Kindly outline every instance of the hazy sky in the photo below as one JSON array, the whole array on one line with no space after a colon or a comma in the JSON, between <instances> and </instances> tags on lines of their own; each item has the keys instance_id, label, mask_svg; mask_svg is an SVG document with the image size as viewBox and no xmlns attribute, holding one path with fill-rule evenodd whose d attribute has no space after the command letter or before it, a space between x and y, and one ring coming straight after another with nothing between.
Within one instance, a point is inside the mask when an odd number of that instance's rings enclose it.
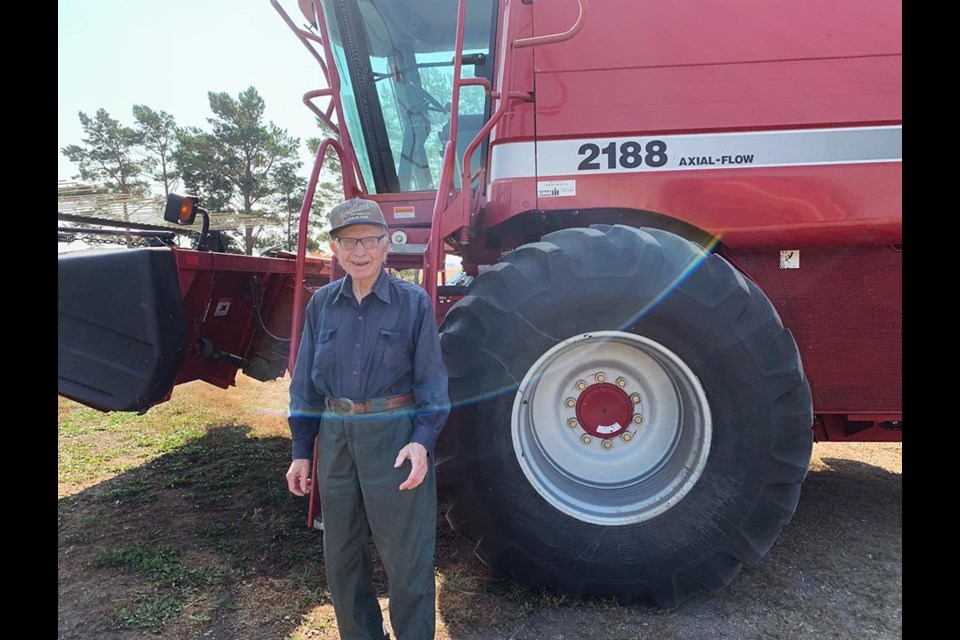
<instances>
[{"instance_id":1,"label":"hazy sky","mask_svg":"<svg viewBox=\"0 0 960 640\"><path fill-rule=\"evenodd\" d=\"M81 111L91 116L101 107L126 126L133 126L132 105L141 104L172 114L179 125L195 125L209 130L205 119L211 115L207 92L227 92L234 97L249 86L255 86L266 102L266 118L300 139L318 135L314 116L301 101L304 92L324 86L322 73L316 62L267 0L162 0L151 2L140 0L59 0L58 10L58 179L71 179L79 170L59 152L67 144L80 144L83 135L78 116ZM279 1L299 26L305 22L294 0Z\"/></svg>"}]
</instances>

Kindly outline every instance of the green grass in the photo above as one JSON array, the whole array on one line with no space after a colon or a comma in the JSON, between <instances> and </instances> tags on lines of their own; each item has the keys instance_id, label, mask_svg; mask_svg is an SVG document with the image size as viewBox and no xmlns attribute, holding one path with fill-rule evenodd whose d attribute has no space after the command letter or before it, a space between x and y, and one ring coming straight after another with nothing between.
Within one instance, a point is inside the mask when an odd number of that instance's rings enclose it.
<instances>
[{"instance_id":1,"label":"green grass","mask_svg":"<svg viewBox=\"0 0 960 640\"><path fill-rule=\"evenodd\" d=\"M165 453L177 450L205 435L205 429L195 424L160 424L159 418L148 414L143 416L119 413L106 415L84 408L72 411L66 419L61 419L58 424L58 483L83 485L105 475L121 473Z\"/></svg>"},{"instance_id":2,"label":"green grass","mask_svg":"<svg viewBox=\"0 0 960 640\"><path fill-rule=\"evenodd\" d=\"M120 567L127 571L144 576L161 586L176 586L185 582L189 573L181 566L177 549L170 545L162 545L158 546L148 543L143 543L126 548L105 551L97 555L92 562L93 567Z\"/></svg>"},{"instance_id":3,"label":"green grass","mask_svg":"<svg viewBox=\"0 0 960 640\"><path fill-rule=\"evenodd\" d=\"M60 398L58 426L58 478L62 493L73 493L59 500L58 529L61 558L76 574L84 570L72 559L86 557L87 570L103 576L90 584L110 583L109 574L124 576L125 592L110 592L114 607L105 626L117 629L140 629L156 633L171 625L189 629L229 615L242 606L238 594L251 587L247 580L261 571L308 566L307 579L295 578L315 590L321 561L317 534L304 526L304 502L287 493L282 471L289 458L289 439L261 432L242 421L258 417L239 408L206 403L172 401L155 407L143 415L127 413L104 414Z\"/></svg>"},{"instance_id":4,"label":"green grass","mask_svg":"<svg viewBox=\"0 0 960 640\"><path fill-rule=\"evenodd\" d=\"M113 628L134 628L156 631L179 616L189 602L204 598L204 589L221 584L230 579L229 571L215 566L192 568L183 565L178 550L172 545L143 542L132 546L100 552L91 562L91 566L99 568L113 568L144 578L150 585L149 592L138 594L131 605L122 607L117 613L112 623ZM195 619L202 621L210 617L201 615Z\"/></svg>"},{"instance_id":5,"label":"green grass","mask_svg":"<svg viewBox=\"0 0 960 640\"><path fill-rule=\"evenodd\" d=\"M169 622L177 618L183 610L186 603L183 597L170 593L147 594L138 597L132 609L125 607L119 611L112 625L115 629L129 629L133 628L156 632Z\"/></svg>"}]
</instances>

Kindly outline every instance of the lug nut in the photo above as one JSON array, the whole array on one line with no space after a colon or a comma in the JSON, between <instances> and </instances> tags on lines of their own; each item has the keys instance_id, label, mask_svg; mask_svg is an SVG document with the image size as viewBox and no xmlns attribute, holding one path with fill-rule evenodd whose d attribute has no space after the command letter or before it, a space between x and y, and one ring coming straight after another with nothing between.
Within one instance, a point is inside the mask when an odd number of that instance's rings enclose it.
<instances>
[{"instance_id":1,"label":"lug nut","mask_svg":"<svg viewBox=\"0 0 960 640\"><path fill-rule=\"evenodd\" d=\"M602 447L609 450L613 445L612 441L608 440L604 440L602 443Z\"/></svg>"},{"instance_id":2,"label":"lug nut","mask_svg":"<svg viewBox=\"0 0 960 640\"><path fill-rule=\"evenodd\" d=\"M605 382L606 378L605 374L601 372L596 374L595 378L597 382L601 383Z\"/></svg>"},{"instance_id":3,"label":"lug nut","mask_svg":"<svg viewBox=\"0 0 960 640\"><path fill-rule=\"evenodd\" d=\"M571 408L576 406L576 400L573 398L567 398L565 402L567 407Z\"/></svg>"},{"instance_id":4,"label":"lug nut","mask_svg":"<svg viewBox=\"0 0 960 640\"><path fill-rule=\"evenodd\" d=\"M584 434L581 438L582 443L586 445L590 444L592 440L591 436Z\"/></svg>"},{"instance_id":5,"label":"lug nut","mask_svg":"<svg viewBox=\"0 0 960 640\"><path fill-rule=\"evenodd\" d=\"M641 400L639 394L632 394L630 397L631 402L634 404L639 404Z\"/></svg>"},{"instance_id":6,"label":"lug nut","mask_svg":"<svg viewBox=\"0 0 960 640\"><path fill-rule=\"evenodd\" d=\"M570 418L567 423L570 428L574 428L578 426L578 423L576 419L574 419Z\"/></svg>"},{"instance_id":7,"label":"lug nut","mask_svg":"<svg viewBox=\"0 0 960 640\"><path fill-rule=\"evenodd\" d=\"M616 382L617 385L622 388L626 386L627 382L626 378L620 377L619 377Z\"/></svg>"},{"instance_id":8,"label":"lug nut","mask_svg":"<svg viewBox=\"0 0 960 640\"><path fill-rule=\"evenodd\" d=\"M641 414L635 414L633 417L633 422L638 425L642 423L643 419L643 418Z\"/></svg>"},{"instance_id":9,"label":"lug nut","mask_svg":"<svg viewBox=\"0 0 960 640\"><path fill-rule=\"evenodd\" d=\"M629 432L624 432L621 437L625 442L629 442L632 438L633 437L631 433Z\"/></svg>"},{"instance_id":10,"label":"lug nut","mask_svg":"<svg viewBox=\"0 0 960 640\"><path fill-rule=\"evenodd\" d=\"M579 380L576 384L576 388L581 391L582 391L587 387L587 383L583 380Z\"/></svg>"}]
</instances>

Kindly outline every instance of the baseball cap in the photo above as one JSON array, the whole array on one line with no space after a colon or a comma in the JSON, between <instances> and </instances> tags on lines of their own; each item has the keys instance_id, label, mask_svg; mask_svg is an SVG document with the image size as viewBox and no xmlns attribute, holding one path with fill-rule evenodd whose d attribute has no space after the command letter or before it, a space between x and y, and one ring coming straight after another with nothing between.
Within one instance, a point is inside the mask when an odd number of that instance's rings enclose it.
<instances>
[{"instance_id":1,"label":"baseball cap","mask_svg":"<svg viewBox=\"0 0 960 640\"><path fill-rule=\"evenodd\" d=\"M383 226L386 230L387 226L380 206L375 201L358 198L353 198L338 205L333 208L330 215L331 225L331 235L346 227L359 224L369 224Z\"/></svg>"}]
</instances>

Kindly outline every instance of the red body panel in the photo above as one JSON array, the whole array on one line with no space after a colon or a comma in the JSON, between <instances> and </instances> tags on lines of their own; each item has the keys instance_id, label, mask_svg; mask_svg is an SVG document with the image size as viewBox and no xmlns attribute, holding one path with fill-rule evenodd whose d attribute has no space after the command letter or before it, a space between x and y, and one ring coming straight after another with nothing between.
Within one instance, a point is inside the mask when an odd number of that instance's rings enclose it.
<instances>
[{"instance_id":1,"label":"red body panel","mask_svg":"<svg viewBox=\"0 0 960 640\"><path fill-rule=\"evenodd\" d=\"M902 118L901 11L900 2L817 2L791 6L757 0L734 3L609 0L590 3L583 29L568 42L534 48L536 123L514 115L495 130L491 145L521 142L666 134L844 127L899 123ZM655 212L691 223L738 247L778 247L786 243L825 246L900 242L902 211L901 164L897 162L677 172L579 175L576 198L539 198L536 209L625 208ZM576 0L530 4L536 36L563 31L577 18ZM515 179L508 185L490 184L487 197L494 204L485 223L491 226L529 208L529 198L518 197ZM518 70L514 90L529 90L525 77ZM522 112L530 105L517 102L513 111Z\"/></svg>"},{"instance_id":2,"label":"red body panel","mask_svg":"<svg viewBox=\"0 0 960 640\"><path fill-rule=\"evenodd\" d=\"M897 420L902 408L902 252L889 247L853 247L849 248L800 250L800 269L780 269L778 253L761 251L737 252L732 255L738 264L766 294L777 309L785 326L790 329L798 345L805 372L810 381L815 412L826 414L884 414L872 422Z\"/></svg>"},{"instance_id":3,"label":"red body panel","mask_svg":"<svg viewBox=\"0 0 960 640\"><path fill-rule=\"evenodd\" d=\"M255 356L285 362L287 353L271 354L262 337L257 335L258 324L253 295L257 295L262 318L267 330L279 338L289 338L296 262L293 258L274 258L207 252L173 250L177 267L188 327L188 341L186 357L174 384L200 379L224 389L234 384L238 364L227 359L204 356L198 342L201 338L209 341L216 350L249 359ZM307 283L316 286L329 281L330 267L328 261L310 258L306 264Z\"/></svg>"},{"instance_id":4,"label":"red body panel","mask_svg":"<svg viewBox=\"0 0 960 640\"><path fill-rule=\"evenodd\" d=\"M591 3L583 29L569 43L536 48L537 134L538 138L618 132L703 130L727 128L769 128L899 121L901 116L902 69L901 2L894 0L836 2L827 0L790 4L757 0L741 0L735 3L704 0L691 2L606 0ZM541 34L563 30L577 17L576 0L557 0L533 5L535 32Z\"/></svg>"},{"instance_id":5,"label":"red body panel","mask_svg":"<svg viewBox=\"0 0 960 640\"><path fill-rule=\"evenodd\" d=\"M724 170L662 172L642 174L608 174L576 177L576 195L559 199L536 198L536 180L518 178L495 182L490 188L487 222L493 227L525 209L560 210L621 209L654 212L692 224L737 249L814 247L897 244L902 240L902 166L898 163L884 163Z\"/></svg>"},{"instance_id":6,"label":"red body panel","mask_svg":"<svg viewBox=\"0 0 960 640\"><path fill-rule=\"evenodd\" d=\"M527 211L574 213L587 225L592 211L646 212L687 223L720 239L727 253L768 295L797 341L813 391L815 412L831 416L880 415L845 433L834 418L816 432L821 439L899 439L902 431L876 431L872 426L898 422L902 411L902 161L849 161L723 169L709 167L679 171L573 173L541 175L540 169L557 147L544 146L551 141L596 141L601 148L608 139L675 135L848 129L899 126L902 118L901 11L900 2L818 2L793 5L755 0L734 3L609 0L589 3L583 29L568 42L534 48L535 122L515 116L494 131L490 158L484 226L493 228ZM530 4L535 36L563 32L577 19L578 3L574 0ZM537 180L574 180L576 193L561 197L537 197ZM800 269L780 269L780 250L800 250Z\"/></svg>"}]
</instances>

